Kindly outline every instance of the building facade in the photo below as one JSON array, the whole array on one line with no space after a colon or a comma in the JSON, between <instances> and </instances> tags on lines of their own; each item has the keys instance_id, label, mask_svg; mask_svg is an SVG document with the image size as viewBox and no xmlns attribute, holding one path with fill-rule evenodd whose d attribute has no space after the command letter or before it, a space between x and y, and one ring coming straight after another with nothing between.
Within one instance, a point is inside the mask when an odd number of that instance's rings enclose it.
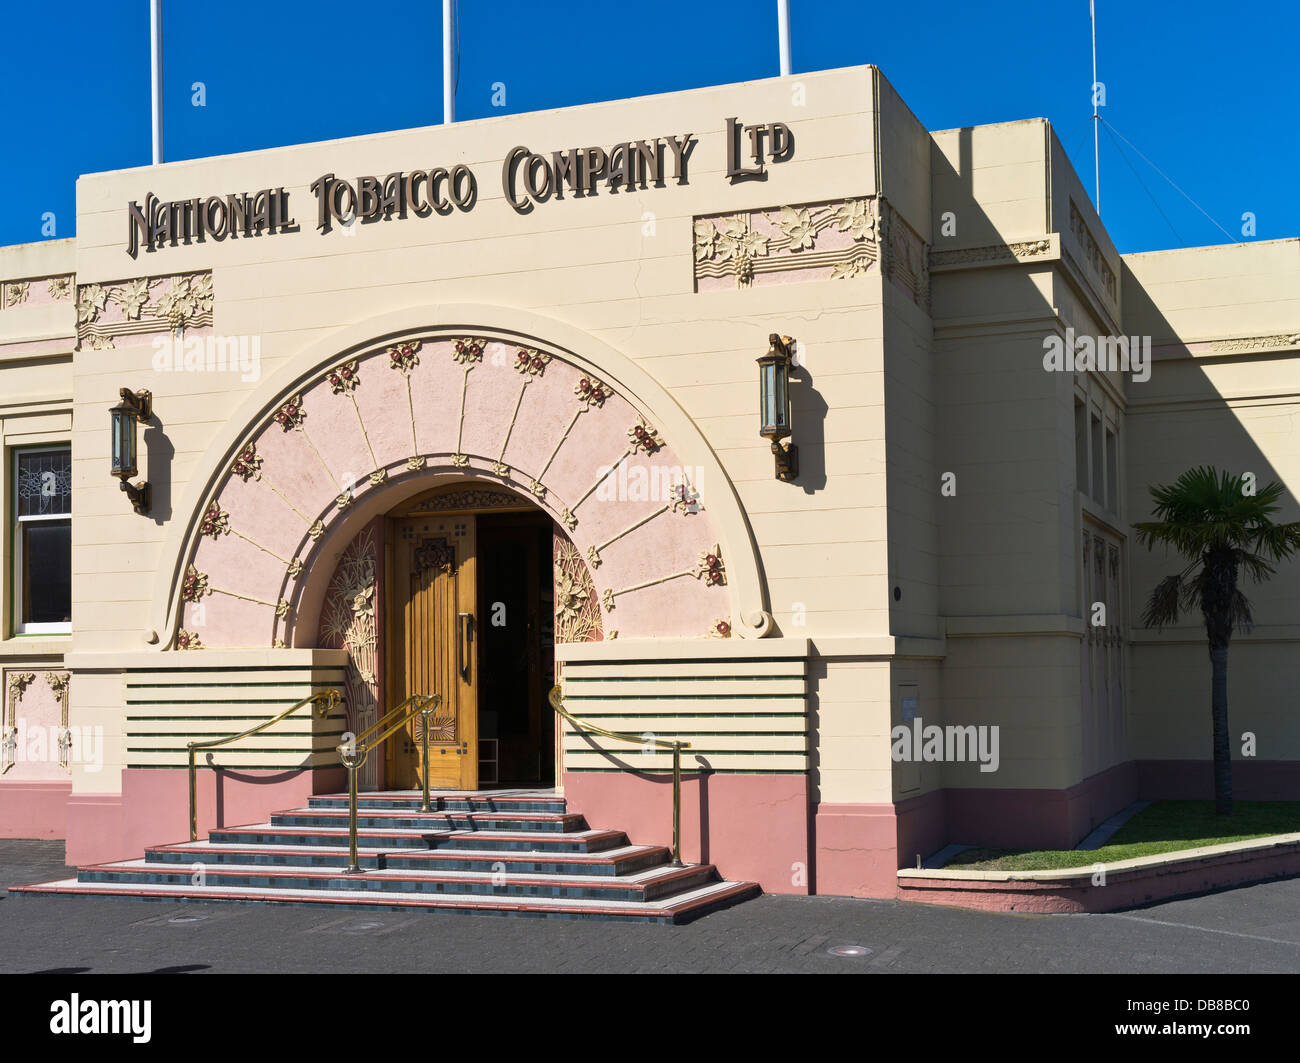
<instances>
[{"instance_id":1,"label":"building facade","mask_svg":"<svg viewBox=\"0 0 1300 1063\"><path fill-rule=\"evenodd\" d=\"M544 695L562 680L568 710L606 729L683 740L683 855L777 892L893 896L896 870L949 844L1066 848L1135 798L1210 796L1209 664L1196 618L1159 633L1140 626L1144 597L1178 560L1136 549L1131 524L1150 515L1147 487L1203 463L1292 487L1300 480L1300 240L1119 256L1049 125L1041 119L929 133L875 68L864 67L88 176L78 182L77 238L0 249L4 736L0 835L66 839L69 863L120 859L187 834L186 742L240 731L317 688L340 689L344 706L324 719L304 714L206 758L199 780L201 825L245 823L344 783L335 746L411 693L442 693L429 778L436 787L558 786L594 827L622 827L635 842L666 842L672 819L669 754L558 725ZM1258 626L1232 650L1232 732L1255 736L1254 754L1237 760L1238 796L1300 799L1300 721L1287 702L1300 682L1300 568L1251 589ZM795 344L790 396L798 472L783 478L760 428L756 364L774 334ZM123 391L151 393L136 477L113 478L108 413ZM409 788L419 779L414 731L365 768L363 788ZM1052 361L1051 351L1119 350L1107 337L1130 337L1127 363ZM937 753L924 738L932 726L951 729Z\"/></svg>"}]
</instances>

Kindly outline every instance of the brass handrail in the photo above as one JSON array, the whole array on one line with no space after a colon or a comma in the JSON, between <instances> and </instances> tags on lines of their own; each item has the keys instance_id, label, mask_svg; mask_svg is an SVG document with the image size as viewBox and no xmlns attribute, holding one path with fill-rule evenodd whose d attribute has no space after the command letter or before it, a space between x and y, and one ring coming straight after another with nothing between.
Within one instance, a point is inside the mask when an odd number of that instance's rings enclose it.
<instances>
[{"instance_id":1,"label":"brass handrail","mask_svg":"<svg viewBox=\"0 0 1300 1063\"><path fill-rule=\"evenodd\" d=\"M357 772L364 764L370 752L379 746L418 714L422 716L422 784L423 790L421 811L431 811L429 785L429 740L430 716L441 703L441 695L413 694L391 710L363 732L337 747L340 757L349 774L349 864L344 873L355 874L364 872L358 861L357 822ZM366 741L372 735L383 730L376 738Z\"/></svg>"},{"instance_id":2,"label":"brass handrail","mask_svg":"<svg viewBox=\"0 0 1300 1063\"><path fill-rule=\"evenodd\" d=\"M614 739L639 745L653 745L659 748L671 749L673 754L673 824L672 867L683 867L680 855L680 813L681 809L680 790L681 785L680 752L682 748L690 748L690 743L677 739L669 740L656 738L652 736L638 736L608 730L574 716L563 708L561 688L557 683L549 692L548 701L556 713L580 729Z\"/></svg>"},{"instance_id":3,"label":"brass handrail","mask_svg":"<svg viewBox=\"0 0 1300 1063\"><path fill-rule=\"evenodd\" d=\"M261 732L289 716L300 708L310 703L316 703L316 715L323 719L342 699L337 690L317 691L299 701L279 714L239 734L202 742L187 742L188 756L189 809L190 817L190 841L197 841L196 756L196 750L221 746Z\"/></svg>"}]
</instances>

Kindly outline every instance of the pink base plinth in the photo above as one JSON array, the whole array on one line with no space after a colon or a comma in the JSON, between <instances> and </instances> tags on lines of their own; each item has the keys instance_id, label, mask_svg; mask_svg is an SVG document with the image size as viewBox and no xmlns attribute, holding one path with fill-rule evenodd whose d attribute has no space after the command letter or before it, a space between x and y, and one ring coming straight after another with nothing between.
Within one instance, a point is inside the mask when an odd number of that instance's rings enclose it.
<instances>
[{"instance_id":1,"label":"pink base plinth","mask_svg":"<svg viewBox=\"0 0 1300 1063\"><path fill-rule=\"evenodd\" d=\"M75 865L140 857L148 846L184 840L189 836L188 773L183 769L127 769L122 772L122 795L72 795L67 804L67 863ZM342 768L313 771L200 770L197 776L198 827L201 840L209 829L265 822L271 812L304 806L313 793L336 792L346 784Z\"/></svg>"},{"instance_id":2,"label":"pink base plinth","mask_svg":"<svg viewBox=\"0 0 1300 1063\"><path fill-rule=\"evenodd\" d=\"M0 838L61 839L65 834L67 800L71 792L71 783L66 781L8 781L0 783Z\"/></svg>"},{"instance_id":3,"label":"pink base plinth","mask_svg":"<svg viewBox=\"0 0 1300 1063\"><path fill-rule=\"evenodd\" d=\"M882 898L895 897L897 890L896 875L898 822L893 804L835 804L823 803L817 806L815 817L816 859L815 889L818 894Z\"/></svg>"},{"instance_id":4,"label":"pink base plinth","mask_svg":"<svg viewBox=\"0 0 1300 1063\"><path fill-rule=\"evenodd\" d=\"M810 893L809 804L806 776L716 774L707 776L685 775L682 781L682 860L715 864L725 879L757 882L767 893L802 894ZM564 793L571 810L583 814L592 828L624 830L634 844L672 845L672 788L670 775L642 775L629 773L565 772Z\"/></svg>"}]
</instances>

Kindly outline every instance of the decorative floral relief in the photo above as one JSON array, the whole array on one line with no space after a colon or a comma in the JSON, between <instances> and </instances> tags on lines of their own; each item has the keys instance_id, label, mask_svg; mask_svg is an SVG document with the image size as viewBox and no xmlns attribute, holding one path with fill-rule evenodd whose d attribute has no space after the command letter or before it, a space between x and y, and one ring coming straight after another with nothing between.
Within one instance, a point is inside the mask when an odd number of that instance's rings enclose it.
<instances>
[{"instance_id":1,"label":"decorative floral relief","mask_svg":"<svg viewBox=\"0 0 1300 1063\"><path fill-rule=\"evenodd\" d=\"M415 340L396 345L388 349L390 367L408 375L419 363L418 351L421 345L421 341Z\"/></svg>"},{"instance_id":2,"label":"decorative floral relief","mask_svg":"<svg viewBox=\"0 0 1300 1063\"><path fill-rule=\"evenodd\" d=\"M213 500L209 504L199 524L199 534L217 540L221 535L230 533L229 514L222 511L217 500Z\"/></svg>"},{"instance_id":3,"label":"decorative floral relief","mask_svg":"<svg viewBox=\"0 0 1300 1063\"><path fill-rule=\"evenodd\" d=\"M567 529L571 531L575 529L577 525L577 518L572 513L569 508L565 507L560 514L560 519Z\"/></svg>"},{"instance_id":4,"label":"decorative floral relief","mask_svg":"<svg viewBox=\"0 0 1300 1063\"><path fill-rule=\"evenodd\" d=\"M656 429L642 420L629 428L628 433L629 441L634 451L641 451L648 455L652 454L662 448L663 442Z\"/></svg>"},{"instance_id":5,"label":"decorative floral relief","mask_svg":"<svg viewBox=\"0 0 1300 1063\"><path fill-rule=\"evenodd\" d=\"M539 376L543 375L546 367L551 362L551 356L535 349L520 347L517 351L514 369L524 375Z\"/></svg>"},{"instance_id":6,"label":"decorative floral relief","mask_svg":"<svg viewBox=\"0 0 1300 1063\"><path fill-rule=\"evenodd\" d=\"M328 374L328 382L332 392L336 394L352 393L359 384L358 361L354 359L337 367Z\"/></svg>"},{"instance_id":7,"label":"decorative floral relief","mask_svg":"<svg viewBox=\"0 0 1300 1063\"><path fill-rule=\"evenodd\" d=\"M872 261L865 259L851 259L836 264L832 270L831 279L850 279L868 272Z\"/></svg>"},{"instance_id":8,"label":"decorative floral relief","mask_svg":"<svg viewBox=\"0 0 1300 1063\"><path fill-rule=\"evenodd\" d=\"M876 229L875 219L871 213L866 199L855 199L847 201L836 210L835 223L838 231L849 233L853 240L864 240L875 235Z\"/></svg>"},{"instance_id":9,"label":"decorative floral relief","mask_svg":"<svg viewBox=\"0 0 1300 1063\"><path fill-rule=\"evenodd\" d=\"M324 535L326 530L322 521L318 519L310 526L308 531L309 537L314 541L319 541Z\"/></svg>"},{"instance_id":10,"label":"decorative floral relief","mask_svg":"<svg viewBox=\"0 0 1300 1063\"><path fill-rule=\"evenodd\" d=\"M306 412L303 408L301 393L282 405L274 416L274 421L282 427L285 432L300 429L306 417Z\"/></svg>"},{"instance_id":11,"label":"decorative floral relief","mask_svg":"<svg viewBox=\"0 0 1300 1063\"><path fill-rule=\"evenodd\" d=\"M461 468L468 467L469 463L469 457L462 453L457 453L450 456L451 464L455 467Z\"/></svg>"},{"instance_id":12,"label":"decorative floral relief","mask_svg":"<svg viewBox=\"0 0 1300 1063\"><path fill-rule=\"evenodd\" d=\"M674 511L684 514L695 514L700 512L703 508L699 500L699 491L689 484L684 482L675 482L671 487L672 507Z\"/></svg>"},{"instance_id":13,"label":"decorative floral relief","mask_svg":"<svg viewBox=\"0 0 1300 1063\"><path fill-rule=\"evenodd\" d=\"M113 291L114 299L122 309L124 317L129 320L139 320L142 308L149 298L149 278L139 278L128 282Z\"/></svg>"},{"instance_id":14,"label":"decorative floral relief","mask_svg":"<svg viewBox=\"0 0 1300 1063\"><path fill-rule=\"evenodd\" d=\"M108 297L108 292L102 285L95 283L81 287L76 305L78 325L93 323L97 319L100 312L104 310Z\"/></svg>"},{"instance_id":15,"label":"decorative floral relief","mask_svg":"<svg viewBox=\"0 0 1300 1063\"><path fill-rule=\"evenodd\" d=\"M588 408L601 406L610 393L607 386L584 375L575 387L574 391L580 401Z\"/></svg>"},{"instance_id":16,"label":"decorative floral relief","mask_svg":"<svg viewBox=\"0 0 1300 1063\"><path fill-rule=\"evenodd\" d=\"M129 334L138 335L163 332L181 333L187 328L211 323L214 303L212 278L210 272L166 277L148 277L134 278L111 284L88 284L78 288L76 298L79 344L82 349L96 350L113 349L113 336ZM74 278L70 276L49 281L52 298L61 299L72 293ZM104 320L109 303L120 310L120 319ZM162 295L154 299L153 292L161 285L167 286Z\"/></svg>"},{"instance_id":17,"label":"decorative floral relief","mask_svg":"<svg viewBox=\"0 0 1300 1063\"><path fill-rule=\"evenodd\" d=\"M0 735L0 747L2 751L0 763L0 775L7 771L16 763L17 741L17 706L27 688L35 679L34 673L26 672L12 672L8 674L7 689L7 716L4 727Z\"/></svg>"},{"instance_id":18,"label":"decorative floral relief","mask_svg":"<svg viewBox=\"0 0 1300 1063\"><path fill-rule=\"evenodd\" d=\"M29 289L29 281L11 281L4 284L4 305L8 307L16 306L27 300Z\"/></svg>"},{"instance_id":19,"label":"decorative floral relief","mask_svg":"<svg viewBox=\"0 0 1300 1063\"><path fill-rule=\"evenodd\" d=\"M812 219L810 210L806 208L783 207L777 225L787 240L790 250L795 251L813 247L818 230Z\"/></svg>"},{"instance_id":20,"label":"decorative floral relief","mask_svg":"<svg viewBox=\"0 0 1300 1063\"><path fill-rule=\"evenodd\" d=\"M156 306L158 315L167 321L173 330L182 330L198 316L211 313L213 306L213 293L212 278L210 274L174 277L168 291L158 298Z\"/></svg>"},{"instance_id":21,"label":"decorative floral relief","mask_svg":"<svg viewBox=\"0 0 1300 1063\"><path fill-rule=\"evenodd\" d=\"M721 554L720 545L716 545L711 549L700 553L694 575L710 586L716 586L725 585L726 581L725 569Z\"/></svg>"},{"instance_id":22,"label":"decorative floral relief","mask_svg":"<svg viewBox=\"0 0 1300 1063\"><path fill-rule=\"evenodd\" d=\"M589 572L576 548L567 538L557 535L555 539L554 577L555 583L555 642L562 643L601 641L601 618L594 586Z\"/></svg>"},{"instance_id":23,"label":"decorative floral relief","mask_svg":"<svg viewBox=\"0 0 1300 1063\"><path fill-rule=\"evenodd\" d=\"M471 338L463 338L453 341L453 359L457 362L462 364L481 361L486 344L484 340Z\"/></svg>"},{"instance_id":24,"label":"decorative floral relief","mask_svg":"<svg viewBox=\"0 0 1300 1063\"><path fill-rule=\"evenodd\" d=\"M697 289L717 287L715 280L734 275L736 287L745 288L757 283L781 283L782 277L762 280L765 276L799 270L829 270L820 276L827 279L847 279L865 273L879 257L880 231L872 200L860 197L830 203L784 206L732 215L718 215L694 219L694 254Z\"/></svg>"},{"instance_id":25,"label":"decorative floral relief","mask_svg":"<svg viewBox=\"0 0 1300 1063\"><path fill-rule=\"evenodd\" d=\"M201 641L197 633L191 632L181 628L177 633L176 645L179 650L198 650L203 648Z\"/></svg>"},{"instance_id":26,"label":"decorative floral relief","mask_svg":"<svg viewBox=\"0 0 1300 1063\"><path fill-rule=\"evenodd\" d=\"M54 301L63 301L72 295L74 275L64 275L51 278L47 286L47 292Z\"/></svg>"},{"instance_id":27,"label":"decorative floral relief","mask_svg":"<svg viewBox=\"0 0 1300 1063\"><path fill-rule=\"evenodd\" d=\"M731 637L731 628L730 617L717 619L709 630L709 637L720 638L727 638Z\"/></svg>"},{"instance_id":28,"label":"decorative floral relief","mask_svg":"<svg viewBox=\"0 0 1300 1063\"><path fill-rule=\"evenodd\" d=\"M189 565L182 582L181 595L182 600L186 602L197 602L203 597L212 593L206 574L198 572L194 566Z\"/></svg>"},{"instance_id":29,"label":"decorative floral relief","mask_svg":"<svg viewBox=\"0 0 1300 1063\"><path fill-rule=\"evenodd\" d=\"M263 460L256 452L256 446L254 442L250 442L240 451L232 465L231 473L246 482L251 479L260 479Z\"/></svg>"},{"instance_id":30,"label":"decorative floral relief","mask_svg":"<svg viewBox=\"0 0 1300 1063\"><path fill-rule=\"evenodd\" d=\"M60 727L57 740L59 752L60 767L71 769L72 736L69 727L69 673L45 672L44 678L49 688L60 703Z\"/></svg>"},{"instance_id":31,"label":"decorative floral relief","mask_svg":"<svg viewBox=\"0 0 1300 1063\"><path fill-rule=\"evenodd\" d=\"M287 617L290 611L290 603L281 597L278 601L275 607L276 616L281 619Z\"/></svg>"},{"instance_id":32,"label":"decorative floral relief","mask_svg":"<svg viewBox=\"0 0 1300 1063\"><path fill-rule=\"evenodd\" d=\"M11 699L21 700L27 687L35 680L35 674L28 672L15 672L8 675L8 694Z\"/></svg>"}]
</instances>

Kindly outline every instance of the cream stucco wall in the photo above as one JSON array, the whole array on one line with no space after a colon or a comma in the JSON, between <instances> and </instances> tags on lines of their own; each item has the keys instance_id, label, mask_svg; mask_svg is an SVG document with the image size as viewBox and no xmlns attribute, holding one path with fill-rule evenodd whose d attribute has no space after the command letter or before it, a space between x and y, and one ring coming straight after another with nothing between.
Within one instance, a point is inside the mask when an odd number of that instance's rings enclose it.
<instances>
[{"instance_id":1,"label":"cream stucco wall","mask_svg":"<svg viewBox=\"0 0 1300 1063\"><path fill-rule=\"evenodd\" d=\"M0 640L4 662L51 662L73 649L73 714L108 734L108 771L73 777L79 793L113 792L124 757L121 658L168 644L156 603L174 599L183 534L211 489L222 439L237 437L275 379L291 380L357 341L362 322L400 320L436 331L471 304L483 329L527 319L536 334L599 366L625 358L697 429L752 535L753 567L785 657L806 639L807 766L814 800L827 804L886 804L943 789L1067 789L1127 760L1207 756L1208 713L1186 724L1205 657L1193 628L1155 635L1129 628L1126 738L1105 743L1081 698L1080 655L1088 635L1080 588L1080 531L1102 526L1121 540L1146 512L1146 485L1202 460L1298 482L1296 351L1300 344L1300 241L1284 241L1119 257L1047 122L1034 120L928 133L874 68L866 67L86 176L78 182L78 239L0 250L0 281L75 273L78 287L211 272L214 317L193 334L256 338L262 355L257 379L207 372L155 372L149 336L77 352L77 313L69 301L0 307L0 427L6 444L71 438L74 452L74 633L69 640ZM790 255L786 272L703 282L694 253L695 221L870 200L876 259L834 280ZM520 216L502 198L500 162L516 144L542 152L693 132L689 184L547 202ZM1300 634L1296 566L1256 593L1260 626L1234 657L1234 719L1268 736L1261 758L1300 756L1300 730L1283 708ZM472 211L316 232L311 182L325 172L347 177L465 163L479 179ZM127 202L217 195L282 186L289 192L300 231L126 254ZM1001 727L1001 767L891 764L888 730L900 721L900 689L916 689L925 722ZM776 481L767 444L757 436L756 359L772 331L797 338L803 363L792 390L800 479ZM155 513L137 517L108 475L107 411L122 386L151 388L160 425L142 435ZM1043 337L1077 333L1152 334L1158 359L1151 382L1136 385L1117 374L1044 373ZM1117 509L1100 508L1076 489L1074 401L1097 402L1121 438ZM796 151L759 181L726 180L723 120L787 123ZM1125 548L1127 616L1134 617L1161 563Z\"/></svg>"}]
</instances>

